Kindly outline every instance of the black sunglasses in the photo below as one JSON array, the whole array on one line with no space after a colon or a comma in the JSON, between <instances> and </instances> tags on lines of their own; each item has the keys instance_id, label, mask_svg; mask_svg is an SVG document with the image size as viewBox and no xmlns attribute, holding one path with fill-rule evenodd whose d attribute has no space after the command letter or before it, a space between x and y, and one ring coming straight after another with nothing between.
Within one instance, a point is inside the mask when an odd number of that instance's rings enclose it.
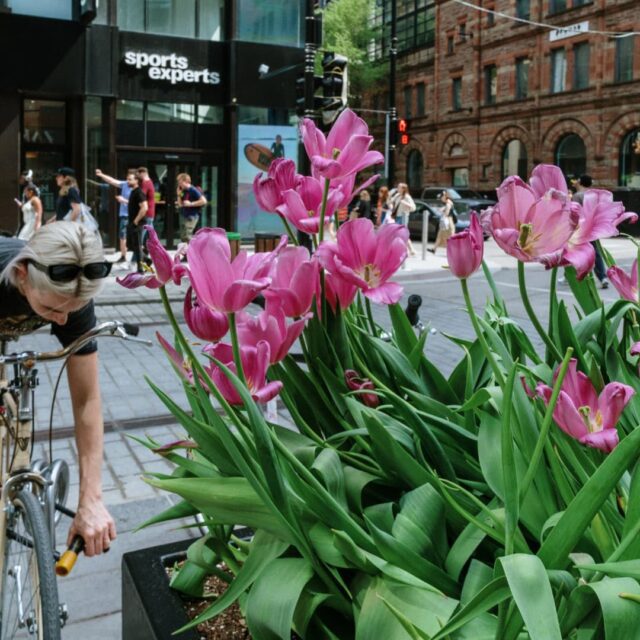
<instances>
[{"instance_id":1,"label":"black sunglasses","mask_svg":"<svg viewBox=\"0 0 640 640\"><path fill-rule=\"evenodd\" d=\"M50 280L57 282L69 282L73 280L82 272L87 279L92 280L106 278L109 274L112 267L112 263L108 261L87 264L83 266L75 264L44 265L28 258L27 262L32 265L38 270L47 274Z\"/></svg>"}]
</instances>

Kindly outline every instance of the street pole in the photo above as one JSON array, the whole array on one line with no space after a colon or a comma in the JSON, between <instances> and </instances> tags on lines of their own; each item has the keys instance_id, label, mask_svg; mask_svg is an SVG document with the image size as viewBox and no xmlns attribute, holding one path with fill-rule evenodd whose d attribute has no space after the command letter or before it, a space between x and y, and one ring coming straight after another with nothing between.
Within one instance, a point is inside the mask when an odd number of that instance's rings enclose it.
<instances>
[{"instance_id":1,"label":"street pole","mask_svg":"<svg viewBox=\"0 0 640 640\"><path fill-rule=\"evenodd\" d=\"M388 176L388 184L390 188L394 186L395 182L395 154L397 142L397 126L398 118L396 106L396 70L397 48L398 43L397 36L397 0L391 0L391 21L389 57L389 103L388 107L389 113L389 144L387 172Z\"/></svg>"}]
</instances>

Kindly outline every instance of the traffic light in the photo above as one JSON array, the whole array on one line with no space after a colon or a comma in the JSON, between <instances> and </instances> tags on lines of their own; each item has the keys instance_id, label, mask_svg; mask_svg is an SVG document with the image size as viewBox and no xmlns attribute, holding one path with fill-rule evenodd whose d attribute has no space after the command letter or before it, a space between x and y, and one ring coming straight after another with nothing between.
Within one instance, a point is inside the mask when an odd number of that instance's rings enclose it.
<instances>
[{"instance_id":1,"label":"traffic light","mask_svg":"<svg viewBox=\"0 0 640 640\"><path fill-rule=\"evenodd\" d=\"M305 113L305 82L306 84L305 74L300 74L296 80L296 113L301 116L310 115ZM313 111L322 110L324 103L324 99L322 95L317 95L315 94L323 88L323 77L319 75L313 75L313 103L312 107Z\"/></svg>"},{"instance_id":2,"label":"traffic light","mask_svg":"<svg viewBox=\"0 0 640 640\"><path fill-rule=\"evenodd\" d=\"M405 119L399 119L398 122L399 144L403 146L408 144L410 140L410 136L408 130L407 123Z\"/></svg>"},{"instance_id":3,"label":"traffic light","mask_svg":"<svg viewBox=\"0 0 640 640\"><path fill-rule=\"evenodd\" d=\"M323 92L328 108L335 104L334 108L340 109L346 107L348 100L348 86L347 67L348 61L347 57L333 52L325 52L322 60L323 76Z\"/></svg>"}]
</instances>

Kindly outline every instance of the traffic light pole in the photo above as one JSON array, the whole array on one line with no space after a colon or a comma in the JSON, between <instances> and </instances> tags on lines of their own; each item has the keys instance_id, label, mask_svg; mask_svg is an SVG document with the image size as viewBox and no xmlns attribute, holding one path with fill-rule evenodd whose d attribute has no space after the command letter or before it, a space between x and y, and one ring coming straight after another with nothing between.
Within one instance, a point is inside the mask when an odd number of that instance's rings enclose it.
<instances>
[{"instance_id":1,"label":"traffic light pole","mask_svg":"<svg viewBox=\"0 0 640 640\"><path fill-rule=\"evenodd\" d=\"M304 117L316 120L318 116L314 109L315 79L315 58L317 49L316 36L316 25L315 8L316 0L306 0L305 27L305 45L304 50L305 54L304 69Z\"/></svg>"},{"instance_id":2,"label":"traffic light pole","mask_svg":"<svg viewBox=\"0 0 640 640\"><path fill-rule=\"evenodd\" d=\"M397 0L391 0L391 11L389 61L389 103L388 108L389 112L388 123L388 161L387 168L388 184L390 188L395 186L395 153L397 145L397 123L398 119L396 105L396 70L397 48L398 43L397 36Z\"/></svg>"}]
</instances>

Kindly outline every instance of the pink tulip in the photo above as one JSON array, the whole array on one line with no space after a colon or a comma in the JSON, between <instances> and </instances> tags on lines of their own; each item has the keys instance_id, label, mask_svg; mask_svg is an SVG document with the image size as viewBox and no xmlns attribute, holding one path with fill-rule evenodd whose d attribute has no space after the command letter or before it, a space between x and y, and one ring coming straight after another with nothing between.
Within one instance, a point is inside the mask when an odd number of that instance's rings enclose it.
<instances>
[{"instance_id":1,"label":"pink tulip","mask_svg":"<svg viewBox=\"0 0 640 640\"><path fill-rule=\"evenodd\" d=\"M282 195L286 190L295 189L299 181L302 176L296 174L296 168L293 160L281 158L277 158L270 163L266 179L262 177L262 173L257 174L253 182L253 189L256 200L261 209L271 213L276 213L278 207L282 205L284 201Z\"/></svg>"},{"instance_id":2,"label":"pink tulip","mask_svg":"<svg viewBox=\"0 0 640 640\"><path fill-rule=\"evenodd\" d=\"M243 308L256 297L259 292L267 288L271 281L269 276L274 261L286 240L285 235L275 252L255 254L249 257L246 251L241 251L232 262L229 243L225 231L219 228L215 229L203 228L196 233L190 242L187 250L191 282L200 303L216 311L227 313L235 312Z\"/></svg>"},{"instance_id":3,"label":"pink tulip","mask_svg":"<svg viewBox=\"0 0 640 640\"><path fill-rule=\"evenodd\" d=\"M459 233L455 234L448 239L446 247L448 264L451 271L455 276L462 279L467 278L471 275L481 266L483 257L484 245L484 238L482 228L477 213L472 213L470 227Z\"/></svg>"},{"instance_id":4,"label":"pink tulip","mask_svg":"<svg viewBox=\"0 0 640 640\"><path fill-rule=\"evenodd\" d=\"M606 384L599 397L589 378L584 373L577 371L577 360L571 359L553 414L554 420L563 431L583 444L599 449L607 453L611 452L618 443L617 423L623 410L635 392L632 387L616 382ZM552 392L552 388L541 383L537 387L538 393L548 406Z\"/></svg>"},{"instance_id":5,"label":"pink tulip","mask_svg":"<svg viewBox=\"0 0 640 640\"><path fill-rule=\"evenodd\" d=\"M330 180L330 188L342 188L343 198L338 205L338 208L347 207L350 203L360 192L368 187L379 179L380 175L376 174L372 176L356 187L355 184L356 178L356 174L349 174L349 175Z\"/></svg>"},{"instance_id":6,"label":"pink tulip","mask_svg":"<svg viewBox=\"0 0 640 640\"><path fill-rule=\"evenodd\" d=\"M537 198L542 198L551 194L555 194L568 198L568 189L564 175L561 169L557 166L553 165L540 164L535 166L531 174L529 182L531 187Z\"/></svg>"},{"instance_id":7,"label":"pink tulip","mask_svg":"<svg viewBox=\"0 0 640 640\"><path fill-rule=\"evenodd\" d=\"M283 193L283 204L277 208L277 212L284 217L299 230L312 234L318 233L322 209L323 191L323 184L319 179L303 176L295 190L289 189ZM325 212L324 224L331 222L331 217L344 198L341 188L329 189Z\"/></svg>"},{"instance_id":8,"label":"pink tulip","mask_svg":"<svg viewBox=\"0 0 640 640\"><path fill-rule=\"evenodd\" d=\"M505 252L523 262L542 261L549 265L559 263L565 248L578 223L578 212L572 209L566 196L558 191L551 189L542 198L517 176L513 176L506 179L498 189L498 204L494 206L490 215L491 231L496 242ZM538 188L543 189L541 179Z\"/></svg>"},{"instance_id":9,"label":"pink tulip","mask_svg":"<svg viewBox=\"0 0 640 640\"><path fill-rule=\"evenodd\" d=\"M318 282L318 264L316 260L311 260L307 249L303 247L287 247L280 254L272 273L272 282L270 288L263 293L268 300L277 300L281 305L285 315L290 318L301 317L309 311L314 295L318 295L319 291L313 284Z\"/></svg>"},{"instance_id":10,"label":"pink tulip","mask_svg":"<svg viewBox=\"0 0 640 640\"><path fill-rule=\"evenodd\" d=\"M374 390L375 387L372 381L367 378L361 378L355 370L345 370L345 381L349 390L357 391ZM358 393L357 396L359 400L368 407L375 408L379 405L380 399L376 393Z\"/></svg>"},{"instance_id":11,"label":"pink tulip","mask_svg":"<svg viewBox=\"0 0 640 640\"><path fill-rule=\"evenodd\" d=\"M640 355L640 342L635 342L632 346L630 350L630 354L633 355Z\"/></svg>"},{"instance_id":12,"label":"pink tulip","mask_svg":"<svg viewBox=\"0 0 640 640\"><path fill-rule=\"evenodd\" d=\"M172 365L178 374L185 380L190 383L193 383L193 373L188 363L168 341L158 332L156 332L156 336L161 346L170 359Z\"/></svg>"},{"instance_id":13,"label":"pink tulip","mask_svg":"<svg viewBox=\"0 0 640 640\"><path fill-rule=\"evenodd\" d=\"M402 288L399 284L388 281L405 260L407 252L406 245L409 238L408 229L402 225L384 225L376 232L373 224L370 220L361 218L346 222L339 229L336 243L323 242L318 249L317 255L321 265L334 276L356 286L372 301L385 304L397 303L402 294Z\"/></svg>"},{"instance_id":14,"label":"pink tulip","mask_svg":"<svg viewBox=\"0 0 640 640\"><path fill-rule=\"evenodd\" d=\"M285 314L279 304L268 301L266 308L259 316L253 316L245 312L239 312L237 320L237 331L240 344L244 347L257 347L261 341L268 342L270 349L270 364L274 364L284 359L293 345L304 329L307 320L307 316L287 325Z\"/></svg>"},{"instance_id":15,"label":"pink tulip","mask_svg":"<svg viewBox=\"0 0 640 640\"><path fill-rule=\"evenodd\" d=\"M187 325L193 334L200 339L209 342L216 342L222 339L228 331L229 327L227 316L223 313L199 304L197 298L193 296L192 287L189 287L184 300L184 316Z\"/></svg>"},{"instance_id":16,"label":"pink tulip","mask_svg":"<svg viewBox=\"0 0 640 640\"><path fill-rule=\"evenodd\" d=\"M277 396L283 386L281 381L266 382L266 374L269 366L270 356L270 347L266 341L259 341L256 347L248 346L240 346L240 357L249 391L253 399L259 403L265 403ZM238 392L233 384L215 363L211 363L207 370L212 380L225 399L232 405L241 405L242 401ZM233 357L232 345L219 343L205 347L204 352L221 362L235 373L237 372Z\"/></svg>"},{"instance_id":17,"label":"pink tulip","mask_svg":"<svg viewBox=\"0 0 640 640\"><path fill-rule=\"evenodd\" d=\"M311 163L314 176L332 179L356 173L370 166L384 163L384 157L380 152L368 150L374 138L369 136L368 125L350 109L345 109L339 116L326 138L311 119L303 119L301 126L301 132L302 140Z\"/></svg>"},{"instance_id":18,"label":"pink tulip","mask_svg":"<svg viewBox=\"0 0 640 640\"><path fill-rule=\"evenodd\" d=\"M358 289L355 285L339 276L331 273L325 273L325 296L334 313L338 303L341 309L346 309L353 301L357 295Z\"/></svg>"},{"instance_id":19,"label":"pink tulip","mask_svg":"<svg viewBox=\"0 0 640 640\"><path fill-rule=\"evenodd\" d=\"M608 269L607 274L609 278L621 296L623 298L632 302L639 303L638 288L638 279L637 258L632 265L630 274L628 274L618 266L613 266Z\"/></svg>"}]
</instances>

